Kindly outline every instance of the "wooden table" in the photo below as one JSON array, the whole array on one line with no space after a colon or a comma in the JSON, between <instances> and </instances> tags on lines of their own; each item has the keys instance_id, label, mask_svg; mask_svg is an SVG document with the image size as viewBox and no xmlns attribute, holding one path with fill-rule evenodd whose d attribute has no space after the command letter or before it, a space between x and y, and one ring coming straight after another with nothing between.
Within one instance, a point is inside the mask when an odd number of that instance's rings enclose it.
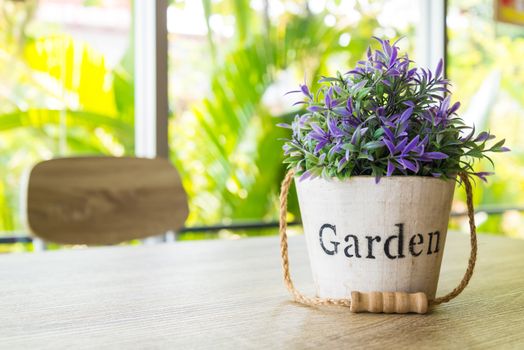
<instances>
[{"instance_id":1,"label":"wooden table","mask_svg":"<svg viewBox=\"0 0 524 350\"><path fill-rule=\"evenodd\" d=\"M524 241L480 235L478 268L470 285L460 297L426 315L397 315L351 314L348 309L339 307L309 308L291 302L282 282L277 237L255 238L233 241L207 241L131 247L110 247L0 256L0 349L30 348L126 348L168 348L175 349L198 348L223 348L228 349L251 348L269 349L280 348L416 348L524 348ZM468 250L467 236L450 232L441 275L440 294L454 286L465 269ZM303 237L290 239L292 272L299 288L310 291L312 286Z\"/></svg>"}]
</instances>

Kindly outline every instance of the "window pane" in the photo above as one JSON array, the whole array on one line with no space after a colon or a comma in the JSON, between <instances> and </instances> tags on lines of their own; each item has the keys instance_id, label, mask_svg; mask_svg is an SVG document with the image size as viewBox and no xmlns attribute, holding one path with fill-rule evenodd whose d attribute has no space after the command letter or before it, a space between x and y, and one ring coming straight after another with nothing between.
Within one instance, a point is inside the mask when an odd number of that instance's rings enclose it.
<instances>
[{"instance_id":1,"label":"window pane","mask_svg":"<svg viewBox=\"0 0 524 350\"><path fill-rule=\"evenodd\" d=\"M121 155L133 153L133 74L130 48L131 20L131 0L74 0L0 1L1 10L0 21L0 92L2 100L0 113L0 232L24 230L24 224L20 216L21 204L26 201L21 195L24 175L37 161L62 156L104 154Z\"/></svg>"},{"instance_id":2,"label":"window pane","mask_svg":"<svg viewBox=\"0 0 524 350\"><path fill-rule=\"evenodd\" d=\"M488 183L475 187L475 198L477 206L490 207L518 207L524 204L523 190L524 182L524 140L521 136L524 132L524 62L522 58L524 51L524 26L494 22L493 1L483 0L450 0L449 4L447 25L449 38L448 55L448 74L453 83L454 98L462 103L461 114L469 124L474 124L478 130L486 129L501 138L506 138L506 143L513 151L509 153L494 154L492 158L496 166L494 176L489 177ZM524 237L524 217L517 211L508 211L500 215L477 215L479 231L504 233L510 235ZM492 171L492 166L487 162L476 165L479 170ZM457 203L456 210L465 211L464 195L460 193L461 201Z\"/></svg>"},{"instance_id":3,"label":"window pane","mask_svg":"<svg viewBox=\"0 0 524 350\"><path fill-rule=\"evenodd\" d=\"M190 198L191 215L187 224L210 224L257 220L277 220L279 182L285 171L279 139L287 135L286 130L278 128L275 124L289 121L298 110L291 106L294 99L284 93L296 88L298 83L304 80L314 84L322 74L334 74L337 68L343 70L352 65L361 58L373 35L389 38L407 37L399 43L403 50L413 51L415 21L418 16L417 5L410 1L279 1L240 1L225 0L221 1L175 1L168 9L168 27L170 34L170 70L169 75L172 115L170 123L172 157L181 173ZM292 212L297 213L296 203L291 203Z\"/></svg>"}]
</instances>

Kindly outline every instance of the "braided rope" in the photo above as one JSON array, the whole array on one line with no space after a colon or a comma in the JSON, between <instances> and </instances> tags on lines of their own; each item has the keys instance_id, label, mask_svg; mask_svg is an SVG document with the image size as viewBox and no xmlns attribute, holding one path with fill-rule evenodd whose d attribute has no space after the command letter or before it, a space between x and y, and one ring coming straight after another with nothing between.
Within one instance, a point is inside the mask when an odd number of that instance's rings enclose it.
<instances>
[{"instance_id":1,"label":"braided rope","mask_svg":"<svg viewBox=\"0 0 524 350\"><path fill-rule=\"evenodd\" d=\"M287 174L281 185L280 202L280 239L282 263L284 279L287 288L292 295L295 301L303 304L312 306L325 305L329 305L350 306L352 302L348 299L312 298L305 296L296 290L292 281L289 270L288 246L287 239L287 200L289 189L294 177L294 171L290 170Z\"/></svg>"},{"instance_id":2,"label":"braided rope","mask_svg":"<svg viewBox=\"0 0 524 350\"><path fill-rule=\"evenodd\" d=\"M289 170L284 179L281 185L280 198L280 223L279 227L282 264L284 281L287 288L292 295L294 300L299 303L310 306L331 305L345 306L349 307L351 304L351 299L313 298L305 296L295 288L289 270L289 262L287 236L287 199L290 187L295 174L294 170ZM467 269L462 279L456 288L447 294L430 301L430 305L438 305L449 301L458 296L465 288L468 284L473 274L477 256L477 248L476 229L474 215L472 188L468 175L460 172L459 176L464 184L467 197L467 202L470 231L470 238L471 250Z\"/></svg>"},{"instance_id":3,"label":"braided rope","mask_svg":"<svg viewBox=\"0 0 524 350\"><path fill-rule=\"evenodd\" d=\"M470 230L470 240L471 250L467 269L459 285L446 295L436 298L429 303L433 305L438 305L449 301L458 296L465 288L468 284L473 274L477 256L477 240L473 201L472 187L468 175L465 173L460 173L459 175L465 187L467 199L468 214Z\"/></svg>"}]
</instances>

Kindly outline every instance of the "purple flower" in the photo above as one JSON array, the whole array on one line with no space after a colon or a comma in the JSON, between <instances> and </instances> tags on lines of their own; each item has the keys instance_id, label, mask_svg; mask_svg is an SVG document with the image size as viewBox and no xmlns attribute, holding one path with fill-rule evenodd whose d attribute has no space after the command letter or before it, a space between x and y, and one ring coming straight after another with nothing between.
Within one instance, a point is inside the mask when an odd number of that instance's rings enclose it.
<instances>
[{"instance_id":1,"label":"purple flower","mask_svg":"<svg viewBox=\"0 0 524 350\"><path fill-rule=\"evenodd\" d=\"M280 123L275 125L279 126L278 127L290 129L292 128L291 125L290 125L286 123Z\"/></svg>"},{"instance_id":2,"label":"purple flower","mask_svg":"<svg viewBox=\"0 0 524 350\"><path fill-rule=\"evenodd\" d=\"M482 132L478 135L477 136L474 141L479 142L483 142L488 140L494 138L494 136L489 134L490 133L483 131L485 132Z\"/></svg>"},{"instance_id":3,"label":"purple flower","mask_svg":"<svg viewBox=\"0 0 524 350\"><path fill-rule=\"evenodd\" d=\"M493 175L495 173L491 172L477 172L473 174L483 181L487 183L487 176Z\"/></svg>"},{"instance_id":4,"label":"purple flower","mask_svg":"<svg viewBox=\"0 0 524 350\"><path fill-rule=\"evenodd\" d=\"M411 170L413 173L417 173L419 170L419 165L417 161L411 161L407 159L401 157L397 159L398 163L401 164L404 168L405 169Z\"/></svg>"},{"instance_id":5,"label":"purple flower","mask_svg":"<svg viewBox=\"0 0 524 350\"><path fill-rule=\"evenodd\" d=\"M332 137L339 138L340 138L346 135L345 131L344 133L340 128L338 128L336 120L333 118L329 118L327 123L329 132L330 133Z\"/></svg>"},{"instance_id":6,"label":"purple flower","mask_svg":"<svg viewBox=\"0 0 524 350\"><path fill-rule=\"evenodd\" d=\"M456 112L460 106L461 105L460 102L455 102L451 108L447 111L448 115L448 116Z\"/></svg>"},{"instance_id":7,"label":"purple flower","mask_svg":"<svg viewBox=\"0 0 524 350\"><path fill-rule=\"evenodd\" d=\"M300 89L305 96L311 98L312 98L311 94L307 85L305 84L301 84L300 87Z\"/></svg>"},{"instance_id":8,"label":"purple flower","mask_svg":"<svg viewBox=\"0 0 524 350\"><path fill-rule=\"evenodd\" d=\"M299 181L301 181L305 180L309 178L312 178L313 176L312 172L308 170L309 171L306 171L300 176Z\"/></svg>"},{"instance_id":9,"label":"purple flower","mask_svg":"<svg viewBox=\"0 0 524 350\"><path fill-rule=\"evenodd\" d=\"M331 109L337 106L338 105L338 101L333 98L333 88L330 88L324 97L324 103L327 109Z\"/></svg>"},{"instance_id":10,"label":"purple flower","mask_svg":"<svg viewBox=\"0 0 524 350\"><path fill-rule=\"evenodd\" d=\"M318 113L323 111L324 110L326 109L320 106L314 105L311 106L307 107L307 110L310 112Z\"/></svg>"},{"instance_id":11,"label":"purple flower","mask_svg":"<svg viewBox=\"0 0 524 350\"><path fill-rule=\"evenodd\" d=\"M346 106L344 107L338 107L333 109L333 111L344 118L349 117L351 117L353 113L351 98L349 98L346 103Z\"/></svg>"},{"instance_id":12,"label":"purple flower","mask_svg":"<svg viewBox=\"0 0 524 350\"><path fill-rule=\"evenodd\" d=\"M391 160L388 160L387 165L387 171L386 176L392 176L393 173L395 169L395 166Z\"/></svg>"},{"instance_id":13,"label":"purple flower","mask_svg":"<svg viewBox=\"0 0 524 350\"><path fill-rule=\"evenodd\" d=\"M407 144L401 152L402 155L406 155L410 152L416 148L419 143L419 135L417 135Z\"/></svg>"},{"instance_id":14,"label":"purple flower","mask_svg":"<svg viewBox=\"0 0 524 350\"><path fill-rule=\"evenodd\" d=\"M437 160L445 159L449 157L449 156L441 152L425 152L421 157L421 159L426 161Z\"/></svg>"},{"instance_id":15,"label":"purple flower","mask_svg":"<svg viewBox=\"0 0 524 350\"><path fill-rule=\"evenodd\" d=\"M449 107L450 101L451 96L449 95L442 100L440 106L437 108L432 108L429 110L430 114L429 116L431 120L435 126L447 126L448 121L451 115L455 113L460 106L460 102L456 102L453 106Z\"/></svg>"},{"instance_id":16,"label":"purple flower","mask_svg":"<svg viewBox=\"0 0 524 350\"><path fill-rule=\"evenodd\" d=\"M346 103L346 109L350 112L348 113L353 114L354 110L353 105L353 101L350 96L350 99L349 97Z\"/></svg>"},{"instance_id":17,"label":"purple flower","mask_svg":"<svg viewBox=\"0 0 524 350\"><path fill-rule=\"evenodd\" d=\"M299 118L298 119L298 123L297 123L300 128L304 127L310 118L310 116L309 114L305 114L301 116L297 115L296 117L295 115L295 119Z\"/></svg>"},{"instance_id":18,"label":"purple flower","mask_svg":"<svg viewBox=\"0 0 524 350\"><path fill-rule=\"evenodd\" d=\"M486 152L502 152L509 151L503 140L490 147L485 143L495 137L486 131L476 135L474 128L467 136L463 136L463 131L468 128L456 113L460 106L459 102L452 103L448 80L444 78L444 63L441 59L434 70L413 68L408 56L399 52L396 42L375 38L381 46L376 50L368 48L364 59L358 61L357 65L343 76L339 73L334 77L322 77L319 82L323 86L317 91L311 91L304 82L295 92L301 94L301 100L294 103L305 109L291 124L282 123L278 126L292 129L293 135L286 143L284 150L287 162L306 178L325 174L342 177L357 175L374 175L378 181L381 176L406 175L415 175L439 177L451 177L462 171L470 173L474 158L483 158ZM480 172L477 176L484 180L488 174Z\"/></svg>"},{"instance_id":19,"label":"purple flower","mask_svg":"<svg viewBox=\"0 0 524 350\"><path fill-rule=\"evenodd\" d=\"M284 95L286 95L294 93L301 93L309 99L312 99L312 96L308 87L305 83L303 84L299 84L299 90L295 90L289 91ZM298 102L294 104L297 104L302 102Z\"/></svg>"},{"instance_id":20,"label":"purple flower","mask_svg":"<svg viewBox=\"0 0 524 350\"><path fill-rule=\"evenodd\" d=\"M441 76L443 69L443 61L444 60L440 59L435 71L435 78L439 78Z\"/></svg>"},{"instance_id":21,"label":"purple flower","mask_svg":"<svg viewBox=\"0 0 524 350\"><path fill-rule=\"evenodd\" d=\"M357 139L358 139L364 135L367 131L368 129L367 127L363 127L363 124L360 124L355 130L352 135L351 138L350 142L352 145L356 145L357 143Z\"/></svg>"},{"instance_id":22,"label":"purple flower","mask_svg":"<svg viewBox=\"0 0 524 350\"><path fill-rule=\"evenodd\" d=\"M389 61L389 68L391 68L395 65L397 57L398 51L399 50L395 47L392 47Z\"/></svg>"},{"instance_id":23,"label":"purple flower","mask_svg":"<svg viewBox=\"0 0 524 350\"><path fill-rule=\"evenodd\" d=\"M334 146L332 146L327 155L330 157L331 157L335 154L338 153L343 150L342 146L342 142L341 140L337 140Z\"/></svg>"},{"instance_id":24,"label":"purple flower","mask_svg":"<svg viewBox=\"0 0 524 350\"><path fill-rule=\"evenodd\" d=\"M354 69L346 72L345 74L348 75L363 75L365 74L365 70L359 67L358 67Z\"/></svg>"},{"instance_id":25,"label":"purple flower","mask_svg":"<svg viewBox=\"0 0 524 350\"><path fill-rule=\"evenodd\" d=\"M366 80L362 80L351 87L355 91L357 91L365 87L365 85L369 82Z\"/></svg>"},{"instance_id":26,"label":"purple flower","mask_svg":"<svg viewBox=\"0 0 524 350\"><path fill-rule=\"evenodd\" d=\"M386 138L383 139L383 140L391 155L393 156L398 153L402 153L402 152L405 148L407 144L408 140L407 138L404 138L397 143L396 145L390 140Z\"/></svg>"},{"instance_id":27,"label":"purple flower","mask_svg":"<svg viewBox=\"0 0 524 350\"><path fill-rule=\"evenodd\" d=\"M411 116L413 112L414 107L410 107L404 111L400 117L398 122L400 123L398 124L402 124L406 123Z\"/></svg>"},{"instance_id":28,"label":"purple flower","mask_svg":"<svg viewBox=\"0 0 524 350\"><path fill-rule=\"evenodd\" d=\"M382 128L384 131L385 137L391 142L393 142L395 139L395 137L392 131L387 127L382 127Z\"/></svg>"},{"instance_id":29,"label":"purple flower","mask_svg":"<svg viewBox=\"0 0 524 350\"><path fill-rule=\"evenodd\" d=\"M308 135L309 138L318 142L314 150L315 153L318 153L324 146L330 142L330 135L321 128L320 128L317 124L313 123L311 124L312 130Z\"/></svg>"},{"instance_id":30,"label":"purple flower","mask_svg":"<svg viewBox=\"0 0 524 350\"><path fill-rule=\"evenodd\" d=\"M304 101L298 101L292 104L294 105L291 106L294 106L302 104L306 104L308 102Z\"/></svg>"}]
</instances>

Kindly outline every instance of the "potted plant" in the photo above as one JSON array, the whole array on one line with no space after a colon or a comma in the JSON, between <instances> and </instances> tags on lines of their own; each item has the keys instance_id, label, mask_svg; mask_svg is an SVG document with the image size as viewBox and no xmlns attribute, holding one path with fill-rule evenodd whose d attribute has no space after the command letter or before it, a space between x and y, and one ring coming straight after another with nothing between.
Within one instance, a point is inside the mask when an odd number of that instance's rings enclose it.
<instances>
[{"instance_id":1,"label":"potted plant","mask_svg":"<svg viewBox=\"0 0 524 350\"><path fill-rule=\"evenodd\" d=\"M472 233L472 259L457 295L467 284L473 270L476 247L469 178L473 176L485 181L490 173L474 171L474 160L489 158L485 153L507 151L502 140L489 147L487 143L495 137L486 131L478 134L456 114L460 102L451 103L450 83L443 75L442 59L434 71L412 67L407 54L401 55L395 43L375 38L381 46L378 50L367 49L366 57L353 69L333 77L322 77L318 91L312 92L305 83L295 92L302 95L298 103L306 108L294 118L292 125L278 124L292 130L292 135L284 144L285 162L290 166L281 195L281 218L282 250L286 281L296 300L308 303L334 303L350 305L352 292L380 292L366 296L367 301L383 303L376 311L394 312L385 299L397 300L397 305L410 295L399 294L395 296L394 292L414 293L421 292L432 303L447 301L434 298L445 244L449 215L456 181L466 183ZM297 188L299 203L317 295L314 299L304 297L294 289L289 275L285 223L287 191L294 177Z\"/></svg>"}]
</instances>

